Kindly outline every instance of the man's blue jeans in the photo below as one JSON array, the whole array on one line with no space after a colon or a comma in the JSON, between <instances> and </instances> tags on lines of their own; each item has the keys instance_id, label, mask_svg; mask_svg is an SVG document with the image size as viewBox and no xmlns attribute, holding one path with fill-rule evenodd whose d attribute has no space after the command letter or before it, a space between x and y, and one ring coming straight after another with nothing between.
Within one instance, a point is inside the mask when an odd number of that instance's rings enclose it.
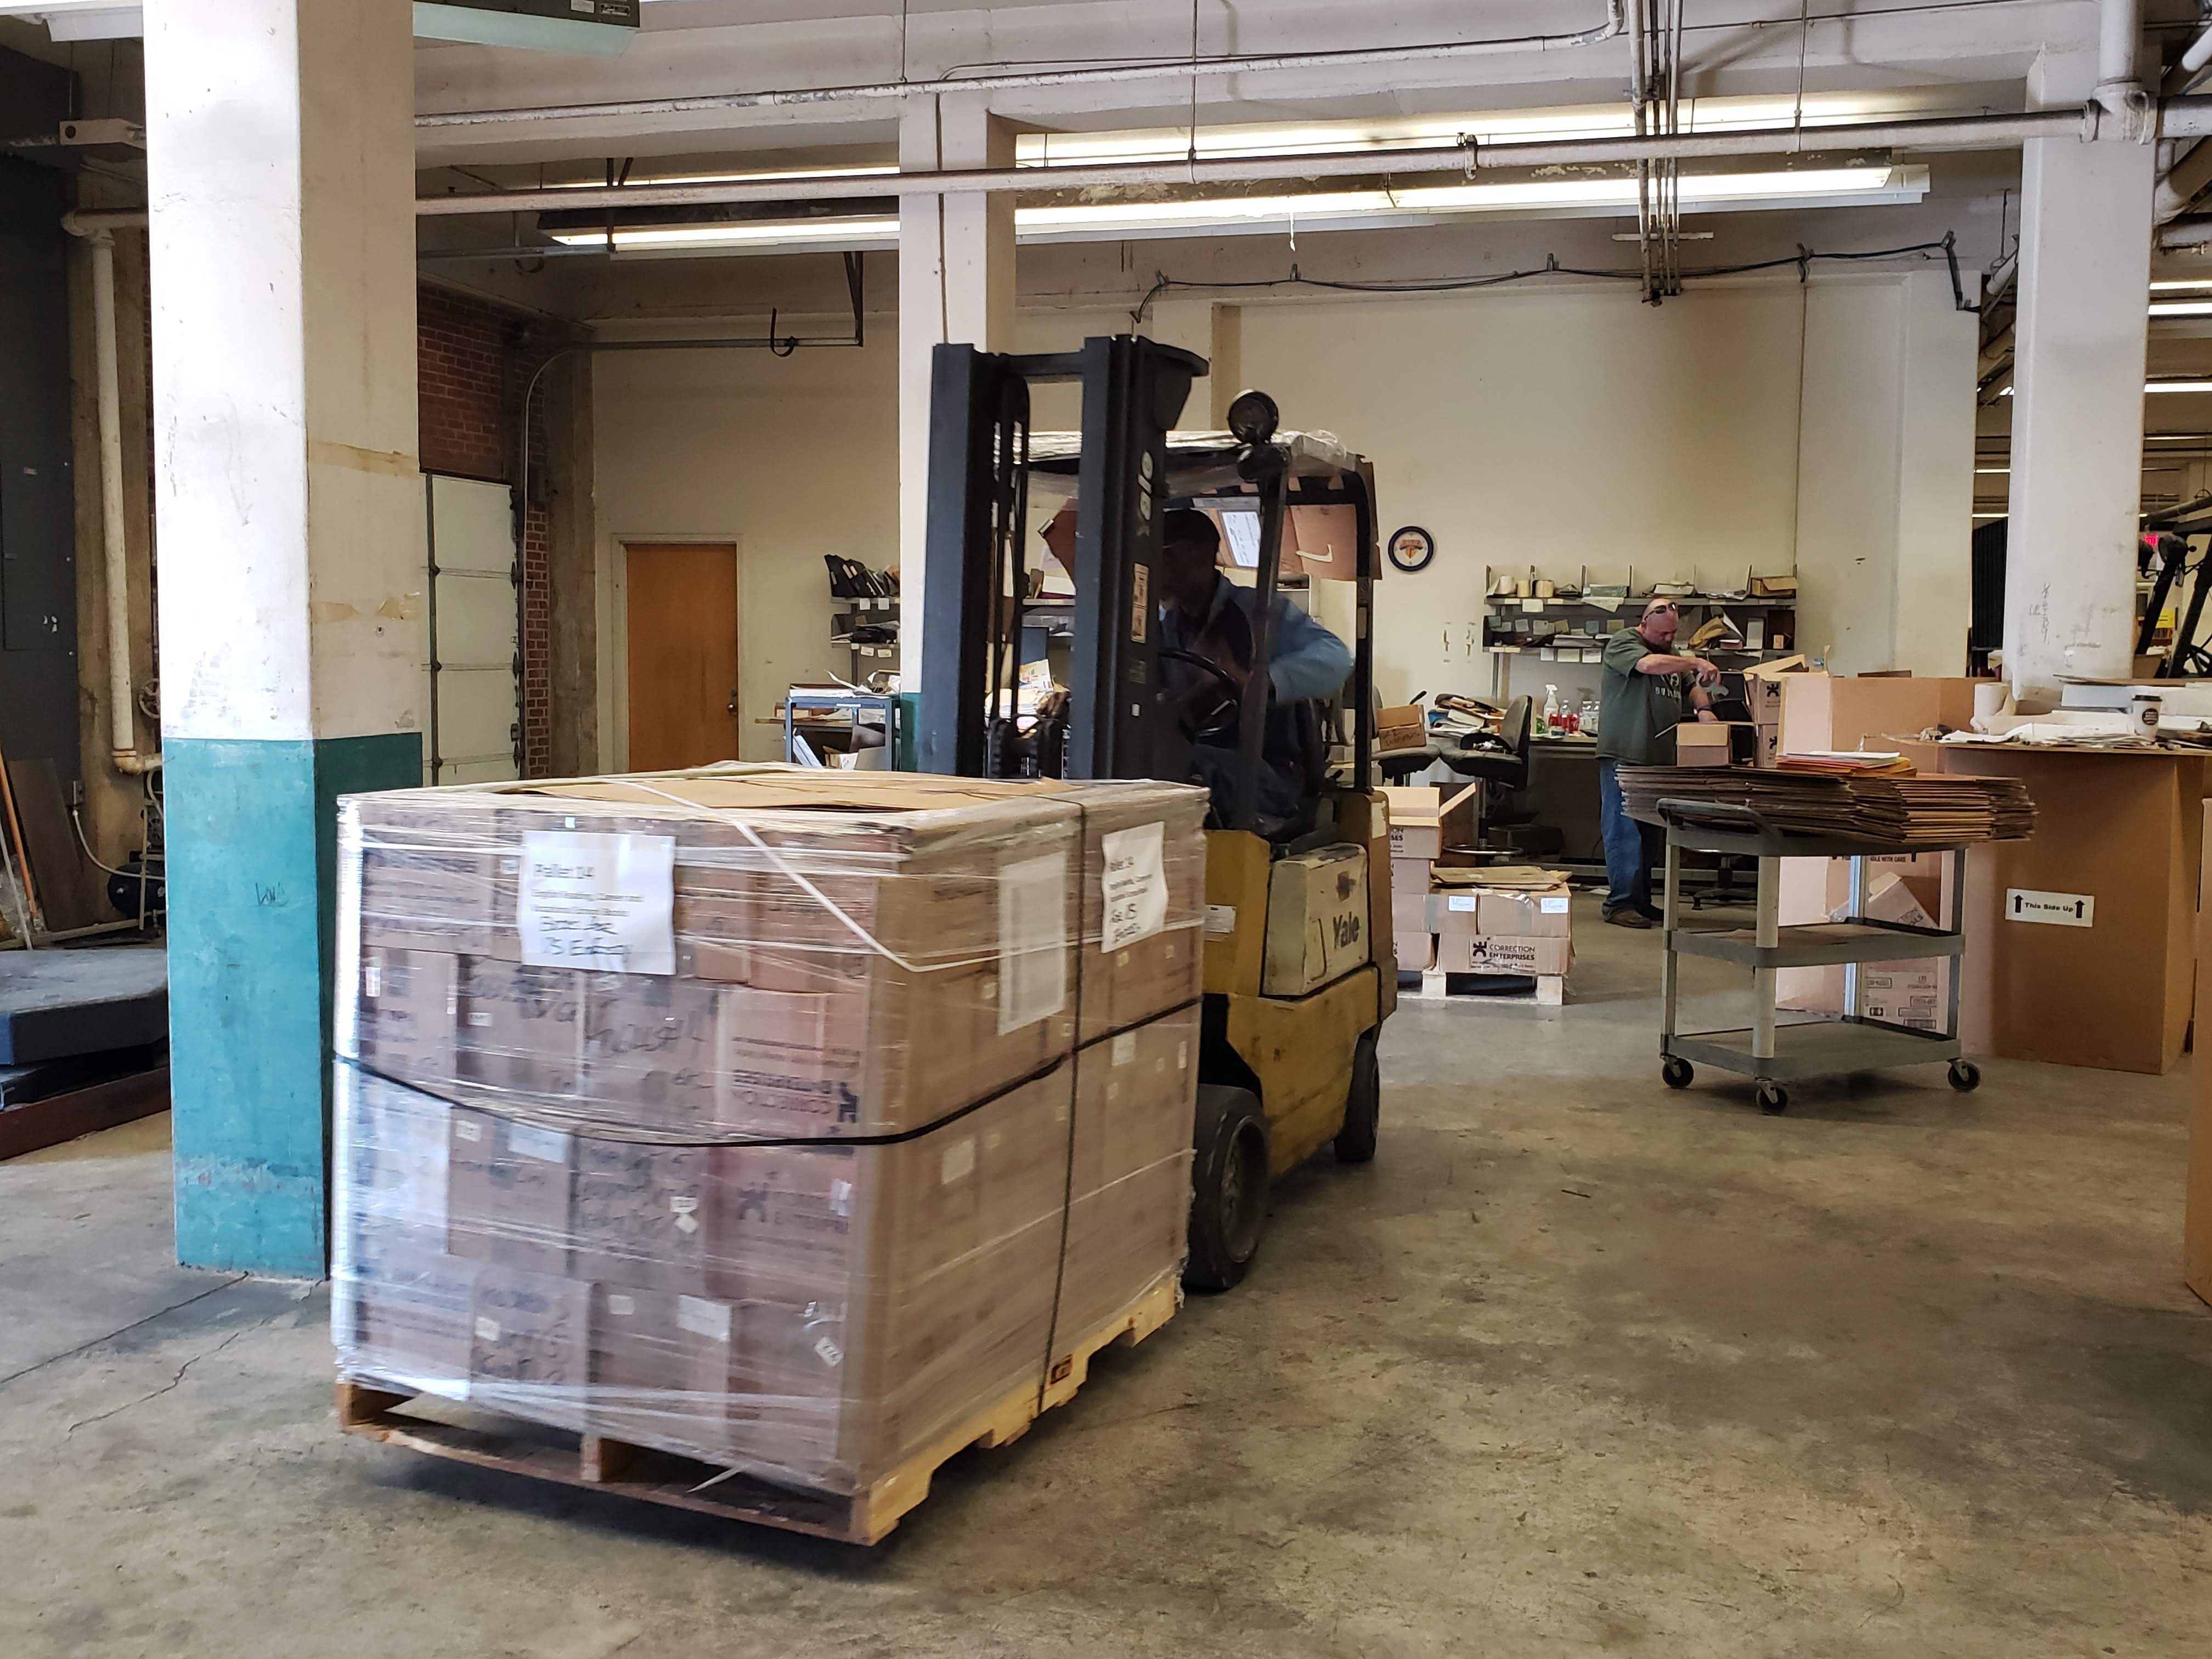
<instances>
[{"instance_id":1,"label":"man's blue jeans","mask_svg":"<svg viewBox=\"0 0 2212 1659\"><path fill-rule=\"evenodd\" d=\"M1602 837L1608 877L1608 891L1602 909L1607 917L1626 908L1650 913L1652 909L1650 865L1663 854L1663 833L1628 816L1617 776L1617 763L1610 758L1600 758L1597 763L1601 794Z\"/></svg>"}]
</instances>

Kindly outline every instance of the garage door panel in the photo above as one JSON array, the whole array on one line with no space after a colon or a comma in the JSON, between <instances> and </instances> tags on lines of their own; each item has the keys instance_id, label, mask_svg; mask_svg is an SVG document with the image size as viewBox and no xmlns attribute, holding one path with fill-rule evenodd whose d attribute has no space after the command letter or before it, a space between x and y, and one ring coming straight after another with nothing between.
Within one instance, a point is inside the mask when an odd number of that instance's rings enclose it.
<instances>
[{"instance_id":1,"label":"garage door panel","mask_svg":"<svg viewBox=\"0 0 2212 1659\"><path fill-rule=\"evenodd\" d=\"M434 570L430 645L436 713L433 744L436 783L501 781L519 776L519 618L514 574L511 490L506 485L432 475L426 477L431 564Z\"/></svg>"}]
</instances>

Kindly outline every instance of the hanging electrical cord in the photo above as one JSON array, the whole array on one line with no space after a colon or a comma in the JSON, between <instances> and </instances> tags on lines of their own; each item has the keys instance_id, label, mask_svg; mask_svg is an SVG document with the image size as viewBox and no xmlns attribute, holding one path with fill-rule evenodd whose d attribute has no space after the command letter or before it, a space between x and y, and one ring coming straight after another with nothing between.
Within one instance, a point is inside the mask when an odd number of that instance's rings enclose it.
<instances>
[{"instance_id":1,"label":"hanging electrical cord","mask_svg":"<svg viewBox=\"0 0 2212 1659\"><path fill-rule=\"evenodd\" d=\"M1370 281L1310 277L1293 265L1288 276L1274 278L1213 282L1177 279L1161 272L1130 313L1133 323L1141 325L1158 296L1170 291L1230 292L1300 287L1331 291L1377 295L1411 295L1468 291L1550 277L1643 283L1646 273L1638 267L1589 268L1567 265L1549 256L1543 266L1480 276ZM1676 270L1677 280L1692 280L1744 275L1785 268L1806 269L1813 262L1858 262L1917 257L1927 260L1941 257L1956 268L1955 234L1939 240L1877 250L1827 251L1802 248L1790 255L1753 261Z\"/></svg>"}]
</instances>

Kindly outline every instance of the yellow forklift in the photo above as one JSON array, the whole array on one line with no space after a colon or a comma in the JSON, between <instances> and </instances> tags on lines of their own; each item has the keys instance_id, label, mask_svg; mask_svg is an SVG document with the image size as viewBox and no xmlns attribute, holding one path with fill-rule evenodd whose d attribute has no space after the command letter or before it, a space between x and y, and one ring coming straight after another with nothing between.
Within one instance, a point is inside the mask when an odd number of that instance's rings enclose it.
<instances>
[{"instance_id":1,"label":"yellow forklift","mask_svg":"<svg viewBox=\"0 0 2212 1659\"><path fill-rule=\"evenodd\" d=\"M1231 757L1208 819L1204 997L1188 1284L1225 1290L1243 1279L1261 1241L1271 1181L1331 1143L1340 1162L1365 1163L1376 1155L1380 1102L1376 1041L1397 1000L1384 810L1373 786L1371 594L1377 556L1371 468L1325 437L1279 431L1273 400L1248 392L1230 408L1227 434L1173 431L1205 359L1136 336L1109 336L1064 354L1007 356L950 343L933 353L923 672L915 754L921 770L960 775L1191 781L1200 748ZM1286 515L1310 508L1349 508L1352 546L1332 551L1357 589L1352 674L1340 702L1346 756L1333 769L1322 708L1272 704L1267 669ZM1202 656L1160 647L1156 578L1164 514L1181 506L1248 520L1225 543L1258 591L1243 687ZM1271 881L1285 857L1346 842L1363 850L1367 866L1366 949L1338 976L1294 998L1262 993ZM1030 552L1032 477L1074 488L1073 604L1041 602ZM1041 620L1054 611L1073 621L1063 699L1025 714L1018 679ZM1079 434L1031 434L1028 421L1032 386L1069 381L1083 388ZM1262 811L1258 779L1264 763L1299 784L1293 811Z\"/></svg>"}]
</instances>

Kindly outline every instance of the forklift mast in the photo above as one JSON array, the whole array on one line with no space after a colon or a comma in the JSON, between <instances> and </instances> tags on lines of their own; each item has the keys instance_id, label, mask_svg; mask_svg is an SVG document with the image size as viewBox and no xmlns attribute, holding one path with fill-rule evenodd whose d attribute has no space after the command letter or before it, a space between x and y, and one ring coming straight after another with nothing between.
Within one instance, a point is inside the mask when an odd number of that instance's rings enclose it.
<instances>
[{"instance_id":1,"label":"forklift mast","mask_svg":"<svg viewBox=\"0 0 2212 1659\"><path fill-rule=\"evenodd\" d=\"M1046 775L1085 779L1181 777L1188 768L1172 714L1158 702L1155 574L1166 501L1167 441L1195 380L1209 372L1206 359L1137 336L1094 337L1073 353L1025 356L988 354L966 344L939 344L933 352L918 760L922 770L960 775L1011 775L1018 671L1008 661L1008 642L1018 641L1024 606L1030 386L1077 381L1083 390L1076 533L1074 648L1063 752L1036 755L1029 763Z\"/></svg>"}]
</instances>

